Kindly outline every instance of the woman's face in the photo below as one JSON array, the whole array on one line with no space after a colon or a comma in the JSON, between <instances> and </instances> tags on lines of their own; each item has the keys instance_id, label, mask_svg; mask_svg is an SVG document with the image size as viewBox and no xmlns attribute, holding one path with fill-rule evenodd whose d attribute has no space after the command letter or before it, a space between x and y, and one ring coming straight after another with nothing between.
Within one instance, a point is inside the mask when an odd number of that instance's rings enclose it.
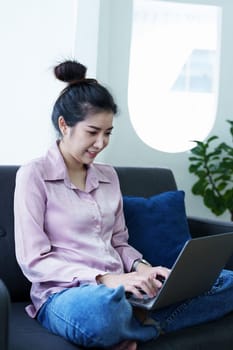
<instances>
[{"instance_id":1,"label":"woman's face","mask_svg":"<svg viewBox=\"0 0 233 350\"><path fill-rule=\"evenodd\" d=\"M67 163L74 166L88 164L92 163L98 154L108 145L111 132L113 128L112 124L113 122L113 112L101 112L96 114L88 116L84 121L79 122L73 127L67 126L62 116L59 119L59 126L62 133L63 137L60 143L60 148L63 155Z\"/></svg>"}]
</instances>

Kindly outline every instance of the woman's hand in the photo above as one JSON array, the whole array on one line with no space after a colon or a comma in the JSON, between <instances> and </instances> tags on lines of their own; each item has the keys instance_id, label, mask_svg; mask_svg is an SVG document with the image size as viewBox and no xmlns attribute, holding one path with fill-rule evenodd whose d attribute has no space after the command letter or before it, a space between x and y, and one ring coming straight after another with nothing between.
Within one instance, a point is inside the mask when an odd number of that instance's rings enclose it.
<instances>
[{"instance_id":1,"label":"woman's hand","mask_svg":"<svg viewBox=\"0 0 233 350\"><path fill-rule=\"evenodd\" d=\"M154 297L162 286L162 282L158 279L160 276L165 279L169 276L170 270L164 267L159 266L157 267L151 267L147 265L143 264L139 264L136 272L133 272L121 274L108 274L102 275L97 278L98 282L104 284L108 287L113 288L123 285L126 292L130 292L139 298L143 298L142 292L147 294L150 297Z\"/></svg>"}]
</instances>

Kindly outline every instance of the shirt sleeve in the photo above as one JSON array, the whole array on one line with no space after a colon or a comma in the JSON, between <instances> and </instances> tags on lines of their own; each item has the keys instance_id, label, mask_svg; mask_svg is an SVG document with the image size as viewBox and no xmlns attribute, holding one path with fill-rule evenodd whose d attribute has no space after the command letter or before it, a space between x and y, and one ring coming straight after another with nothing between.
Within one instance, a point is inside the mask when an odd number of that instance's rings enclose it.
<instances>
[{"instance_id":1,"label":"shirt sleeve","mask_svg":"<svg viewBox=\"0 0 233 350\"><path fill-rule=\"evenodd\" d=\"M119 205L116 214L115 224L114 227L112 239L112 244L113 246L117 251L121 257L124 266L125 272L130 272L134 261L138 259L142 258L142 254L139 252L128 243L129 234L125 223L125 219L123 209L123 200L122 195L120 190L119 181L117 176L116 174L117 179L115 180L118 182L119 196Z\"/></svg>"},{"instance_id":2,"label":"shirt sleeve","mask_svg":"<svg viewBox=\"0 0 233 350\"><path fill-rule=\"evenodd\" d=\"M15 233L15 245L17 261L26 277L33 283L51 282L64 283L71 283L75 280L77 285L79 277L78 272L77 265L68 261L52 244L48 236L44 230L44 218L46 207L46 198L45 183L36 166L29 165L20 168L16 177L16 183L14 199ZM95 282L95 278L100 271L86 267L85 273L89 279Z\"/></svg>"}]
</instances>

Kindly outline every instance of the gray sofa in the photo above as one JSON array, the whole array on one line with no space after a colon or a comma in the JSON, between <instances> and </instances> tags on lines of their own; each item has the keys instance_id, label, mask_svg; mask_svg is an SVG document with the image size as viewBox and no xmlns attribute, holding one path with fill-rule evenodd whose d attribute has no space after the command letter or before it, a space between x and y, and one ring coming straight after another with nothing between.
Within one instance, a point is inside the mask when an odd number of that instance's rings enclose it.
<instances>
[{"instance_id":1,"label":"gray sofa","mask_svg":"<svg viewBox=\"0 0 233 350\"><path fill-rule=\"evenodd\" d=\"M29 300L30 283L26 280L18 266L16 261L14 247L13 197L15 182L15 176L18 166L0 166L0 349L3 350L68 350L79 348L58 336L51 334L40 326L37 321L28 317L23 308L28 304ZM197 349L232 349L233 339L233 312L216 321L186 329L162 336L156 340L143 344L139 344L139 349L180 350ZM175 180L171 170L162 168L116 167L119 176L122 192L125 195L143 196L147 197L159 193L177 189ZM193 236L198 236L233 231L233 224L219 221L189 217L188 220L190 231ZM233 270L233 259L230 259L226 267Z\"/></svg>"}]
</instances>

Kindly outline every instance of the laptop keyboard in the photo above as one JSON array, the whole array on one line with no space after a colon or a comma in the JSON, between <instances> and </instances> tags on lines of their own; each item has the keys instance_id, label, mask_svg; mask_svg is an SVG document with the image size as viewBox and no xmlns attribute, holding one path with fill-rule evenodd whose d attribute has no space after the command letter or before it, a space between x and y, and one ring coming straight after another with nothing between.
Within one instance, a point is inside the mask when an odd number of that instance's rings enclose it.
<instances>
[{"instance_id":1,"label":"laptop keyboard","mask_svg":"<svg viewBox=\"0 0 233 350\"><path fill-rule=\"evenodd\" d=\"M130 297L130 301L140 302L140 304L146 304L151 300L154 298L151 298L147 295L143 295L143 298L142 299L137 297L133 296Z\"/></svg>"},{"instance_id":2,"label":"laptop keyboard","mask_svg":"<svg viewBox=\"0 0 233 350\"><path fill-rule=\"evenodd\" d=\"M157 296L153 297L149 297L147 294L143 294L143 298L139 298L132 294L133 293L128 293L127 298L129 301L133 303L133 302L143 304L148 304L149 301L150 303L150 301L155 299L156 297Z\"/></svg>"}]
</instances>

